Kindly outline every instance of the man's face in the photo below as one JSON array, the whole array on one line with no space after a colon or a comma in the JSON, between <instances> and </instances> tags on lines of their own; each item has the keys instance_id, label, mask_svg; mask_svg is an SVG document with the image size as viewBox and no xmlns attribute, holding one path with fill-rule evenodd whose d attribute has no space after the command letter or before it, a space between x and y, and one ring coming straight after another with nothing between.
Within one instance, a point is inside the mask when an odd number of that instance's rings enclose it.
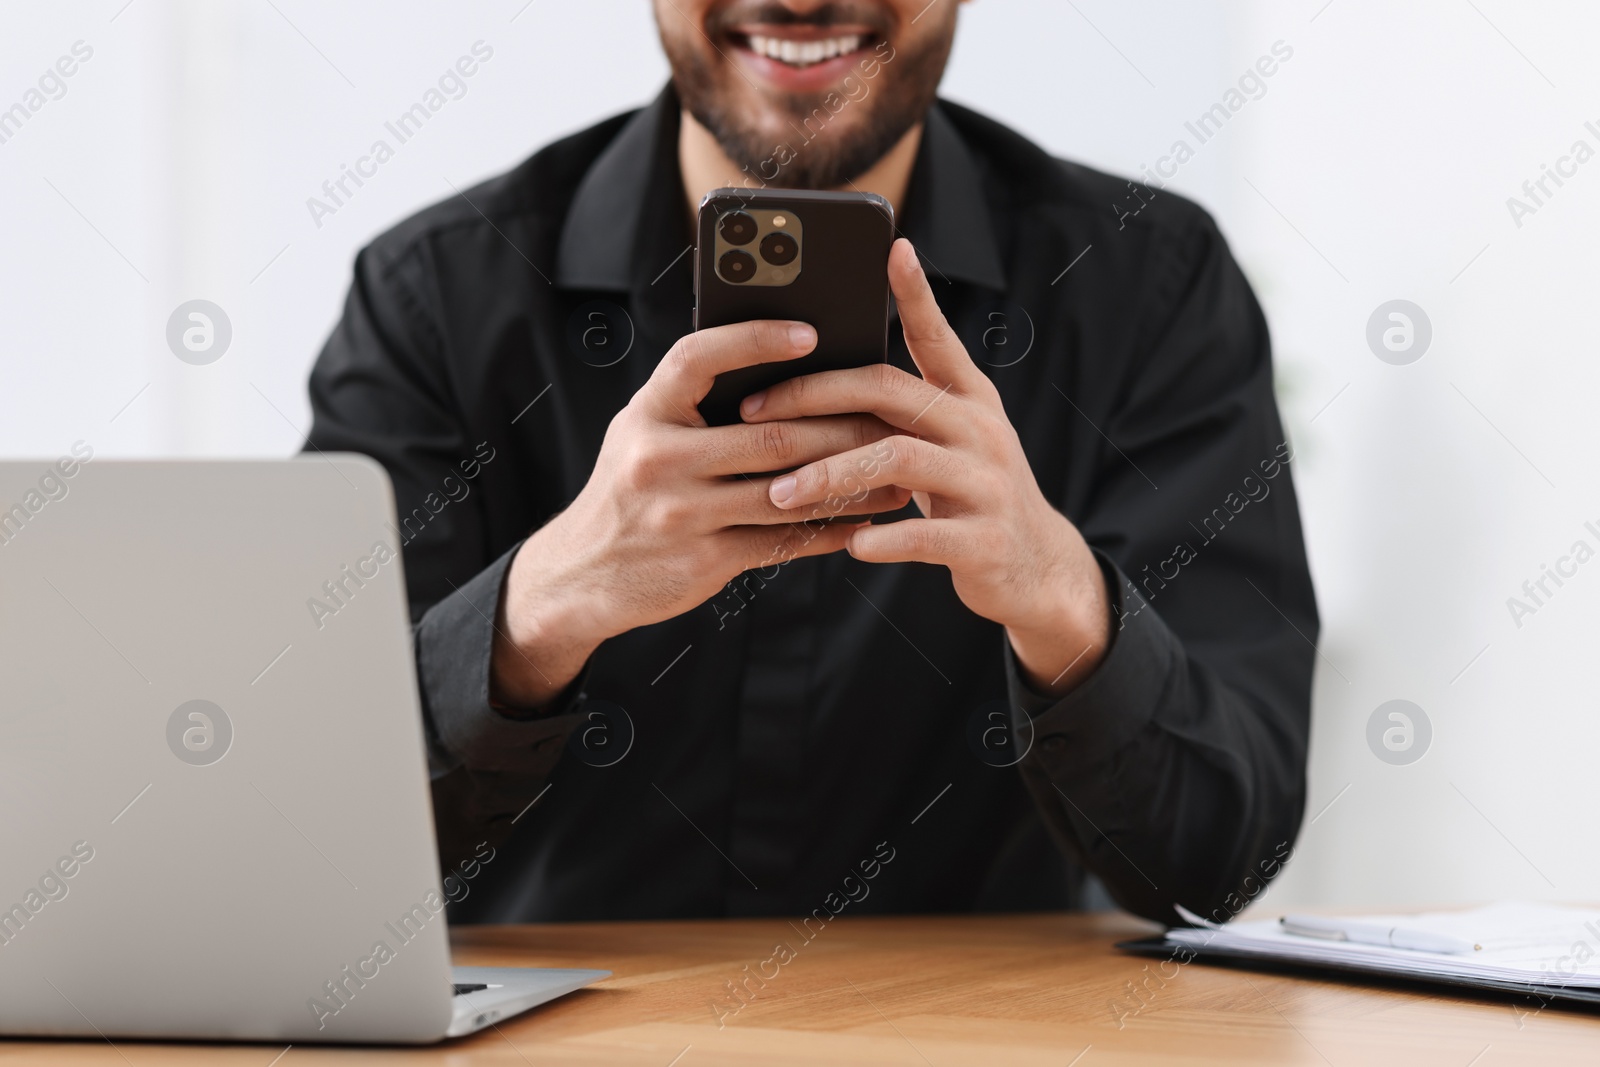
<instances>
[{"instance_id":1,"label":"man's face","mask_svg":"<svg viewBox=\"0 0 1600 1067\"><path fill-rule=\"evenodd\" d=\"M951 47L959 0L810 0L655 0L658 26L682 103L755 183L792 188L835 188L854 180L877 162L925 113L932 102Z\"/></svg>"}]
</instances>

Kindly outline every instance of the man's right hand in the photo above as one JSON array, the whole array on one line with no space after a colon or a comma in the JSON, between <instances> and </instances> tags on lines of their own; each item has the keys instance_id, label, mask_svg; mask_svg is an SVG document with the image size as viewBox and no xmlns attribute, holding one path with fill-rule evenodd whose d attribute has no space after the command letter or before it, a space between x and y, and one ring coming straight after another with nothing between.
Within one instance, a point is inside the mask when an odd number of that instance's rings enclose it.
<instances>
[{"instance_id":1,"label":"man's right hand","mask_svg":"<svg viewBox=\"0 0 1600 1067\"><path fill-rule=\"evenodd\" d=\"M541 707L568 685L601 642L625 631L678 616L706 601L740 572L843 548L856 524L820 522L832 516L865 516L904 507L910 493L893 486L853 494L800 514L773 506L768 493L772 474L878 442L896 432L873 415L846 415L708 428L696 409L717 375L743 366L799 358L815 347L815 330L804 323L759 321L706 329L680 339L608 427L594 470L574 502L527 539L511 564L501 600L492 663L492 693L499 702L522 708Z\"/></svg>"}]
</instances>

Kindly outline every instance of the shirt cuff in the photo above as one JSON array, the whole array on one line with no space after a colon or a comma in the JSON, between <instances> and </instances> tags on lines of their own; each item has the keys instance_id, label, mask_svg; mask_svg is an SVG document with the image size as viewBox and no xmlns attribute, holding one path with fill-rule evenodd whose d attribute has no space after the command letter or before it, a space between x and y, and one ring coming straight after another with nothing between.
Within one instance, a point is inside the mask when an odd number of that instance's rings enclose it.
<instances>
[{"instance_id":1,"label":"shirt cuff","mask_svg":"<svg viewBox=\"0 0 1600 1067\"><path fill-rule=\"evenodd\" d=\"M419 689L430 736L443 751L444 771L460 765L469 769L535 774L548 768L557 750L581 719L579 709L585 698L588 665L555 702L533 718L514 718L490 706L490 675L496 618L505 578L520 543L426 612L414 630Z\"/></svg>"},{"instance_id":2,"label":"shirt cuff","mask_svg":"<svg viewBox=\"0 0 1600 1067\"><path fill-rule=\"evenodd\" d=\"M1008 693L1012 708L1032 722L1033 742L1028 761L1042 764L1053 779L1100 763L1129 742L1150 723L1171 683L1172 672L1182 666L1185 656L1182 644L1110 558L1095 549L1111 598L1113 625L1110 649L1089 677L1059 699L1039 693L1024 678L1008 639L1004 638Z\"/></svg>"}]
</instances>

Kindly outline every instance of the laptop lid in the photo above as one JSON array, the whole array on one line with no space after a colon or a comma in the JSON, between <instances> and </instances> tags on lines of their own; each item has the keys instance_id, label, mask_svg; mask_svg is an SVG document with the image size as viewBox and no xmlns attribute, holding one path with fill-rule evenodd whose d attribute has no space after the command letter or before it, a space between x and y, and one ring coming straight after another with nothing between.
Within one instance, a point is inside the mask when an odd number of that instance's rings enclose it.
<instances>
[{"instance_id":1,"label":"laptop lid","mask_svg":"<svg viewBox=\"0 0 1600 1067\"><path fill-rule=\"evenodd\" d=\"M81 444L59 460L0 463L0 893L0 1033L328 1041L422 1042L443 1036L451 1018L449 958L401 561L388 478L369 458L340 455L273 461L117 461L97 459Z\"/></svg>"}]
</instances>

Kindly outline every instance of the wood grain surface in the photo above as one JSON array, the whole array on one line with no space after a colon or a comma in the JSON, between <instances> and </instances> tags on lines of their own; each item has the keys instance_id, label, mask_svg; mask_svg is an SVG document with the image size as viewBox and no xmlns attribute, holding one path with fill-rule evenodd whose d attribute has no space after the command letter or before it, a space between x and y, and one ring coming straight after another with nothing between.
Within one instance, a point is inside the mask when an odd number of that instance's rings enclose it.
<instances>
[{"instance_id":1,"label":"wood grain surface","mask_svg":"<svg viewBox=\"0 0 1600 1067\"><path fill-rule=\"evenodd\" d=\"M612 979L470 1037L427 1049L189 1045L124 1041L0 1042L0 1062L98 1065L215 1064L227 1067L302 1067L309 1064L598 1065L693 1067L710 1064L1043 1065L1074 1067L1139 1064L1402 1064L1408 1067L1600 1063L1600 1018L1551 1009L1535 1013L1504 1004L1135 958L1114 950L1114 941L1151 933L1149 925L1114 915L1028 915L988 917L838 918L813 935L783 919L459 928L452 936L457 964L602 967L616 972Z\"/></svg>"}]
</instances>

